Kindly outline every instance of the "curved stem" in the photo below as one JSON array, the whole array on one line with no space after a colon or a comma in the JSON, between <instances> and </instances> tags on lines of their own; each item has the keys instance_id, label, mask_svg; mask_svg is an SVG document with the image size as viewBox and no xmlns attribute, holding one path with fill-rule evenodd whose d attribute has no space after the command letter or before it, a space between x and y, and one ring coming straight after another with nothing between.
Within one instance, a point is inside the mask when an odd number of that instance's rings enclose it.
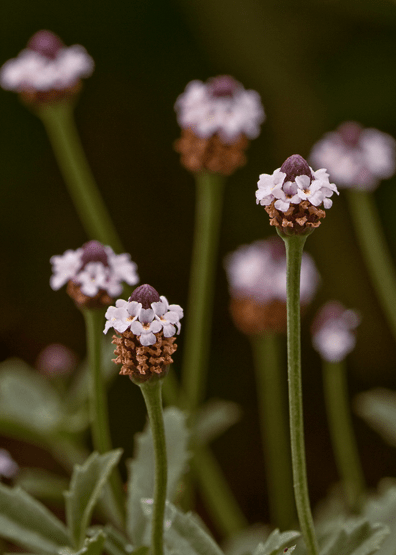
<instances>
[{"instance_id":1,"label":"curved stem","mask_svg":"<svg viewBox=\"0 0 396 555\"><path fill-rule=\"evenodd\" d=\"M221 216L224 181L222 176L205 172L196 174L196 213L194 239L190 279L188 309L185 314L187 318L183 362L183 383L182 388L186 396L187 407L193 415L203 398L205 388L207 360L210 344L212 313L216 259Z\"/></svg>"},{"instance_id":2,"label":"curved stem","mask_svg":"<svg viewBox=\"0 0 396 555\"><path fill-rule=\"evenodd\" d=\"M357 447L349 408L345 362L330 362L323 360L323 374L325 398L332 445L339 473L344 483L348 504L352 511L359 512L364 498L365 482Z\"/></svg>"},{"instance_id":3,"label":"curved stem","mask_svg":"<svg viewBox=\"0 0 396 555\"><path fill-rule=\"evenodd\" d=\"M296 518L290 453L289 430L287 416L286 375L280 361L279 344L280 336L271 332L251 337L255 366L263 449L265 458L270 510L272 524L284 531L290 529Z\"/></svg>"},{"instance_id":4,"label":"curved stem","mask_svg":"<svg viewBox=\"0 0 396 555\"><path fill-rule=\"evenodd\" d=\"M297 511L301 529L306 546L308 555L318 555L318 550L309 498L306 468L304 437L303 408L301 370L300 291L300 275L302 254L306 236L293 235L284 239L286 248L287 266L287 340L288 362L290 430L294 488Z\"/></svg>"},{"instance_id":5,"label":"curved stem","mask_svg":"<svg viewBox=\"0 0 396 555\"><path fill-rule=\"evenodd\" d=\"M115 252L123 252L122 245L94 179L84 153L74 121L72 104L65 102L60 102L46 105L39 109L38 113L47 131L53 150L79 217L88 236L112 247Z\"/></svg>"},{"instance_id":6,"label":"curved stem","mask_svg":"<svg viewBox=\"0 0 396 555\"><path fill-rule=\"evenodd\" d=\"M388 248L374 199L373 194L363 191L347 190L347 196L355 228L356 234L368 271L384 313L396 340L396 312L394 308L396 305L396 272L391 255Z\"/></svg>"},{"instance_id":7,"label":"curved stem","mask_svg":"<svg viewBox=\"0 0 396 555\"><path fill-rule=\"evenodd\" d=\"M164 520L167 486L167 459L165 433L162 406L162 381L157 379L153 379L139 385L143 394L148 413L153 440L155 459L154 505L153 510L151 538L151 555L163 555L163 534Z\"/></svg>"},{"instance_id":8,"label":"curved stem","mask_svg":"<svg viewBox=\"0 0 396 555\"><path fill-rule=\"evenodd\" d=\"M97 310L83 309L83 313L86 326L89 365L90 369L90 389L89 402L91 426L94 449L102 454L111 450L112 448L109 426L106 393L102 373L102 355L101 351L103 332L103 310ZM112 493L113 500L118 512L118 517L122 521L124 517L124 499L121 479L117 470L114 470L111 475L109 481Z\"/></svg>"}]
</instances>

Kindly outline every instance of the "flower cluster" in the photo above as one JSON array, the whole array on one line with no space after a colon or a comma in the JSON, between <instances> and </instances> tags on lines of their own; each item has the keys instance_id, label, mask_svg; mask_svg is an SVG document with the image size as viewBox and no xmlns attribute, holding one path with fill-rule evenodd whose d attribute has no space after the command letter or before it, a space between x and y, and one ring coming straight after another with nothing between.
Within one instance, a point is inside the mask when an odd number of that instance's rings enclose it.
<instances>
[{"instance_id":1,"label":"flower cluster","mask_svg":"<svg viewBox=\"0 0 396 555\"><path fill-rule=\"evenodd\" d=\"M310 161L314 167L326 167L332 177L342 189L352 187L362 190L373 190L378 186L381 180L391 177L396 172L396 142L393 137L376 129L370 128L364 128L357 122L344 122L336 131L328 133L319 141L315 144L311 152Z\"/></svg>"},{"instance_id":2,"label":"flower cluster","mask_svg":"<svg viewBox=\"0 0 396 555\"><path fill-rule=\"evenodd\" d=\"M259 134L261 123L266 119L259 95L256 91L244 89L242 85L230 76L224 75L211 79L206 83L196 80L189 83L186 88L184 93L178 97L175 106L178 122L182 129L182 136L175 146L176 150L182 154L182 163L188 169L195 172L205 170L226 175L231 174L246 161L244 151L248 145L248 140L256 138Z\"/></svg>"},{"instance_id":3,"label":"flower cluster","mask_svg":"<svg viewBox=\"0 0 396 555\"><path fill-rule=\"evenodd\" d=\"M322 204L327 209L333 205L330 198L334 192L338 194L337 186L329 181L329 175L324 168L314 171L300 155L292 155L277 169L271 175L267 174L260 175L256 197L256 202L264 207L271 217L270 223L286 232L289 227L296 233L304 232L308 228L319 227L321 218L325 217L325 211L318 208Z\"/></svg>"},{"instance_id":4,"label":"flower cluster","mask_svg":"<svg viewBox=\"0 0 396 555\"><path fill-rule=\"evenodd\" d=\"M225 264L229 285L231 300L230 310L236 325L243 332L249 334L261 333L265 331L286 331L286 263L285 248L283 242L280 238L275 237L268 240L257 241L249 245L243 245L226 257ZM312 299L317 289L319 281L319 275L310 254L304 253L302 258L300 288L300 298L302 305L308 304Z\"/></svg>"},{"instance_id":5,"label":"flower cluster","mask_svg":"<svg viewBox=\"0 0 396 555\"><path fill-rule=\"evenodd\" d=\"M134 285L138 282L137 265L130 259L130 255L125 253L118 255L108 246L104 246L97 241L93 240L83 245L83 247L76 250L67 250L64 254L51 257L50 261L53 268L53 274L50 279L51 288L58 291L64 284L68 283L68 292L78 305L92 307L97 301L101 304L110 304L113 298L119 295L122 291L122 281L130 285Z\"/></svg>"},{"instance_id":6,"label":"flower cluster","mask_svg":"<svg viewBox=\"0 0 396 555\"><path fill-rule=\"evenodd\" d=\"M115 306L109 307L106 313L105 334L111 327L122 336L121 337L113 336L113 343L117 345L115 352L117 356L114 360L118 364L122 364L120 374L129 375L131 379L139 382L149 380L152 376L161 377L166 374L169 366L173 361L171 357L177 348L175 337L180 331L180 320L183 316L183 310L179 305L169 304L164 296L160 297L157 291L150 285L145 284L136 288L128 301L118 299Z\"/></svg>"},{"instance_id":7,"label":"flower cluster","mask_svg":"<svg viewBox=\"0 0 396 555\"><path fill-rule=\"evenodd\" d=\"M17 463L13 459L8 451L0 447L0 480L3 478L7 479L11 479L15 477L19 471L19 467Z\"/></svg>"},{"instance_id":8,"label":"flower cluster","mask_svg":"<svg viewBox=\"0 0 396 555\"><path fill-rule=\"evenodd\" d=\"M66 376L72 373L75 368L76 368L78 359L75 353L64 345L56 343L52 343L41 350L36 360L35 366L40 373L49 377Z\"/></svg>"},{"instance_id":9,"label":"flower cluster","mask_svg":"<svg viewBox=\"0 0 396 555\"><path fill-rule=\"evenodd\" d=\"M0 70L0 84L4 89L22 93L26 101L48 101L63 97L66 92L74 92L79 86L81 78L91 76L95 64L83 46L75 45L67 48L58 37L50 31L43 30L36 33L30 40L26 48L17 57L6 62Z\"/></svg>"},{"instance_id":10,"label":"flower cluster","mask_svg":"<svg viewBox=\"0 0 396 555\"><path fill-rule=\"evenodd\" d=\"M356 343L356 339L354 331L360 323L360 318L357 312L346 308L340 303L336 301L330 301L320 310L312 326L313 342L314 347L326 361L333 362L341 362L354 348Z\"/></svg>"}]
</instances>

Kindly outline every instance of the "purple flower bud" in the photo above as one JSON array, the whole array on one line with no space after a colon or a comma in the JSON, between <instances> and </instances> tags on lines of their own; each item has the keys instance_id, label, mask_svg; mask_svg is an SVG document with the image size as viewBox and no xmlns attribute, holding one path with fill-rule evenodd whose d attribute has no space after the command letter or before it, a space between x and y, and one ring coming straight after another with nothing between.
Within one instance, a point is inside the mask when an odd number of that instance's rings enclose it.
<instances>
[{"instance_id":1,"label":"purple flower bud","mask_svg":"<svg viewBox=\"0 0 396 555\"><path fill-rule=\"evenodd\" d=\"M143 284L135 289L131 296L128 298L129 302L135 301L141 304L143 309L147 309L151 308L151 303L160 301L160 297L157 291L151 286L147 284Z\"/></svg>"},{"instance_id":2,"label":"purple flower bud","mask_svg":"<svg viewBox=\"0 0 396 555\"><path fill-rule=\"evenodd\" d=\"M309 177L312 183L312 173L310 168L306 160L301 156L296 153L285 160L280 169L280 170L286 174L285 181L295 182L295 178L301 175L305 175Z\"/></svg>"},{"instance_id":3,"label":"purple flower bud","mask_svg":"<svg viewBox=\"0 0 396 555\"><path fill-rule=\"evenodd\" d=\"M91 240L82 246L83 253L82 251L81 262L82 264L81 269L85 267L89 262L101 262L105 267L109 266L108 260L108 256L104 247L101 243L95 240Z\"/></svg>"},{"instance_id":4,"label":"purple flower bud","mask_svg":"<svg viewBox=\"0 0 396 555\"><path fill-rule=\"evenodd\" d=\"M27 45L28 49L36 52L50 59L55 59L59 51L65 47L64 43L63 43L59 37L50 31L46 30L40 30L32 36Z\"/></svg>"},{"instance_id":5,"label":"purple flower bud","mask_svg":"<svg viewBox=\"0 0 396 555\"><path fill-rule=\"evenodd\" d=\"M228 75L223 75L213 78L210 82L208 88L208 92L214 97L232 97L234 94L240 87L239 83L232 77Z\"/></svg>"}]
</instances>

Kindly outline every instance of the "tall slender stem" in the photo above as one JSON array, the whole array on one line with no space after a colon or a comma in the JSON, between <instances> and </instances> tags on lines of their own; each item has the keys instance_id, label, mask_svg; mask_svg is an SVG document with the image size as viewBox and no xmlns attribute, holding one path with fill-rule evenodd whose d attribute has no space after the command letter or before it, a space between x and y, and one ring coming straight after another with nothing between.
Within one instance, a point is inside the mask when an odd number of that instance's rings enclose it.
<instances>
[{"instance_id":1,"label":"tall slender stem","mask_svg":"<svg viewBox=\"0 0 396 555\"><path fill-rule=\"evenodd\" d=\"M290 452L290 436L287 416L286 379L286 374L280 360L279 343L280 335L269 332L260 335L252 336L251 341L255 365L263 449L265 458L270 511L272 524L283 530L290 529L296 518Z\"/></svg>"},{"instance_id":2,"label":"tall slender stem","mask_svg":"<svg viewBox=\"0 0 396 555\"><path fill-rule=\"evenodd\" d=\"M318 555L318 550L309 498L306 467L304 435L301 364L300 296L300 275L302 254L306 236L292 235L284 239L286 248L287 266L287 340L288 362L290 433L294 488L297 511L301 529L306 546L308 555Z\"/></svg>"},{"instance_id":3,"label":"tall slender stem","mask_svg":"<svg viewBox=\"0 0 396 555\"><path fill-rule=\"evenodd\" d=\"M97 310L83 309L84 320L85 318L90 374L90 386L89 405L93 444L95 449L100 453L106 453L112 449L111 439L109 427L107 404L106 395L102 372L102 348L103 326L103 310ZM111 475L109 480L114 504L117 509L119 520L123 521L124 517L124 499L121 480L118 471L114 470Z\"/></svg>"},{"instance_id":4,"label":"tall slender stem","mask_svg":"<svg viewBox=\"0 0 396 555\"><path fill-rule=\"evenodd\" d=\"M396 272L391 255L389 251L375 203L373 194L362 191L349 190L347 196L351 213L353 220L357 237L368 271L384 313L396 340L396 311L394 308L396 305Z\"/></svg>"},{"instance_id":5,"label":"tall slender stem","mask_svg":"<svg viewBox=\"0 0 396 555\"><path fill-rule=\"evenodd\" d=\"M143 394L148 413L153 440L155 459L154 505L153 510L151 538L151 555L163 555L164 550L163 545L163 532L165 508L167 488L167 459L165 433L162 406L162 394L161 390L162 384L161 380L154 379L139 385Z\"/></svg>"},{"instance_id":6,"label":"tall slender stem","mask_svg":"<svg viewBox=\"0 0 396 555\"><path fill-rule=\"evenodd\" d=\"M75 126L73 115L73 106L65 101L52 104L47 104L39 109L38 114L44 124L61 171L78 214L88 236L110 246L117 252L123 252L122 245L97 186L85 156L77 130Z\"/></svg>"},{"instance_id":7,"label":"tall slender stem","mask_svg":"<svg viewBox=\"0 0 396 555\"><path fill-rule=\"evenodd\" d=\"M220 225L224 182L224 177L206 172L201 172L196 175L196 213L194 239L190 279L188 310L185 312L187 316L183 363L183 381L182 388L186 396L188 407L191 413L195 412L203 397L205 388L207 360L210 344L214 282L216 266L216 258Z\"/></svg>"},{"instance_id":8,"label":"tall slender stem","mask_svg":"<svg viewBox=\"0 0 396 555\"><path fill-rule=\"evenodd\" d=\"M332 444L338 470L343 481L349 507L353 512L359 512L364 498L365 482L353 429L348 399L345 361L335 362L330 362L323 360L323 375L325 399Z\"/></svg>"}]
</instances>

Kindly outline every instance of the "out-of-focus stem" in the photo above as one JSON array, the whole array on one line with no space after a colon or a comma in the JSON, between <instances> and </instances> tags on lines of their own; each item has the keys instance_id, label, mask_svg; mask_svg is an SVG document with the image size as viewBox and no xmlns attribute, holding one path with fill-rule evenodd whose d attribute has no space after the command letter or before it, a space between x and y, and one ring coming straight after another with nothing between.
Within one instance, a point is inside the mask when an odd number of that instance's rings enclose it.
<instances>
[{"instance_id":1,"label":"out-of-focus stem","mask_svg":"<svg viewBox=\"0 0 396 555\"><path fill-rule=\"evenodd\" d=\"M88 236L112 247L115 252L124 252L122 245L94 179L84 153L74 121L72 104L67 101L43 105L37 112L45 127L61 171L78 214Z\"/></svg>"},{"instance_id":2,"label":"out-of-focus stem","mask_svg":"<svg viewBox=\"0 0 396 555\"><path fill-rule=\"evenodd\" d=\"M190 279L188 306L186 313L185 337L183 363L182 388L186 398L187 407L193 416L204 396L207 371L207 363L211 333L212 309L214 293L214 282L216 266L216 258L221 217L224 183L224 179L221 175L205 172L198 172L196 176L196 208L195 227Z\"/></svg>"},{"instance_id":3,"label":"out-of-focus stem","mask_svg":"<svg viewBox=\"0 0 396 555\"><path fill-rule=\"evenodd\" d=\"M265 458L270 511L272 524L282 530L290 529L296 518L292 476L288 419L288 408L286 394L286 373L280 361L279 342L280 338L278 334L269 332L250 337L253 351L255 365L263 448Z\"/></svg>"},{"instance_id":4,"label":"out-of-focus stem","mask_svg":"<svg viewBox=\"0 0 396 555\"><path fill-rule=\"evenodd\" d=\"M335 362L330 362L323 360L323 373L324 389L328 419L333 449L339 473L343 481L349 507L354 513L359 511L364 500L365 488L365 482L353 429L348 399L345 361Z\"/></svg>"},{"instance_id":5,"label":"out-of-focus stem","mask_svg":"<svg viewBox=\"0 0 396 555\"><path fill-rule=\"evenodd\" d=\"M366 265L368 271L384 313L396 340L396 272L391 255L389 251L383 231L378 212L376 208L373 194L365 191L347 190L347 196L351 213L355 228L356 234Z\"/></svg>"}]
</instances>

